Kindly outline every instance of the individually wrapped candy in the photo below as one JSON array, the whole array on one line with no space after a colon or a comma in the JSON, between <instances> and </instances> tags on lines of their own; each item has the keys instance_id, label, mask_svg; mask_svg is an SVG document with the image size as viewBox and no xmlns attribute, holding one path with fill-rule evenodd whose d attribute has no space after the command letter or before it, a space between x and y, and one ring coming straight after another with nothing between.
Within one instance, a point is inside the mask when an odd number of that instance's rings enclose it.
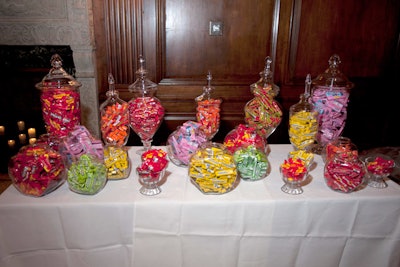
<instances>
[{"instance_id":1,"label":"individually wrapped candy","mask_svg":"<svg viewBox=\"0 0 400 267\"><path fill-rule=\"evenodd\" d=\"M22 193L30 196L41 197L53 191L66 181L66 169L63 158L59 153L44 144L33 144L22 147L18 153L10 159L8 167L8 172L14 186Z\"/></svg>"},{"instance_id":2,"label":"individually wrapped candy","mask_svg":"<svg viewBox=\"0 0 400 267\"><path fill-rule=\"evenodd\" d=\"M79 126L74 127L62 141L60 148L60 152L66 156L68 163L72 161L77 160L83 155L88 154L92 155L102 160L104 159L104 149L102 141L93 137L86 127L82 125L77 125Z\"/></svg>"},{"instance_id":3,"label":"individually wrapped candy","mask_svg":"<svg viewBox=\"0 0 400 267\"><path fill-rule=\"evenodd\" d=\"M236 164L237 170L240 176L243 180L256 181L265 178L269 173L270 169L270 165L265 152L259 149L252 145L240 148L235 151L233 155Z\"/></svg>"},{"instance_id":4,"label":"individually wrapped candy","mask_svg":"<svg viewBox=\"0 0 400 267\"><path fill-rule=\"evenodd\" d=\"M187 166L192 155L201 145L207 141L207 137L201 129L201 124L196 122L190 121L186 121L183 125L179 126L173 133L171 133L167 140L167 146L169 159L178 166Z\"/></svg>"},{"instance_id":5,"label":"individually wrapped candy","mask_svg":"<svg viewBox=\"0 0 400 267\"><path fill-rule=\"evenodd\" d=\"M243 124L239 124L235 129L229 132L224 139L223 145L227 148L226 149L232 153L234 153L237 149L249 146L251 145L254 146L262 151L266 151L266 147L267 145L265 140L262 136L258 134L256 127Z\"/></svg>"},{"instance_id":6,"label":"individually wrapped candy","mask_svg":"<svg viewBox=\"0 0 400 267\"><path fill-rule=\"evenodd\" d=\"M127 149L124 147L108 145L104 149L104 162L106 166L107 170L107 178L110 180L114 180L127 178L129 175L131 170L131 166Z\"/></svg>"},{"instance_id":7,"label":"individually wrapped candy","mask_svg":"<svg viewBox=\"0 0 400 267\"><path fill-rule=\"evenodd\" d=\"M92 195L96 194L103 189L107 181L107 169L103 161L96 157L92 155L88 154L84 154L77 159L72 162L68 169L68 175L67 179L70 190L77 193L81 194Z\"/></svg>"}]
</instances>

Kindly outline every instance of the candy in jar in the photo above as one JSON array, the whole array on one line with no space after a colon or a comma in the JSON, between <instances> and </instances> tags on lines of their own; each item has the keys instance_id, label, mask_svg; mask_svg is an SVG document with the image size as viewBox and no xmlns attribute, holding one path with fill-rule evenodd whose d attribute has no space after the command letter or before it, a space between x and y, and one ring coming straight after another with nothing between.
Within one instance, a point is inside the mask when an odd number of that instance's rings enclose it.
<instances>
[{"instance_id":1,"label":"candy in jar","mask_svg":"<svg viewBox=\"0 0 400 267\"><path fill-rule=\"evenodd\" d=\"M120 146L124 146L127 142L129 137L130 131L129 112L128 103L119 98L119 94L115 87L115 82L113 77L111 73L108 76L109 89L106 94L108 99L100 105L100 127L102 135L102 138L105 144Z\"/></svg>"},{"instance_id":2,"label":"candy in jar","mask_svg":"<svg viewBox=\"0 0 400 267\"><path fill-rule=\"evenodd\" d=\"M167 140L167 145L168 155L170 159L175 165L180 166L186 166L189 164L189 160L192 155L201 145L207 141L206 134L202 131L200 123L192 121L186 121L183 125L179 126L174 132L170 134Z\"/></svg>"},{"instance_id":3,"label":"candy in jar","mask_svg":"<svg viewBox=\"0 0 400 267\"><path fill-rule=\"evenodd\" d=\"M218 98L212 98L212 91L214 91L214 87L211 84L212 77L211 72L208 72L207 79L207 86L203 87L203 93L195 99L197 105L196 112L196 116L197 122L199 122L201 126L202 131L206 134L208 140L211 140L219 130L220 122L220 107L222 100Z\"/></svg>"},{"instance_id":4,"label":"candy in jar","mask_svg":"<svg viewBox=\"0 0 400 267\"><path fill-rule=\"evenodd\" d=\"M260 149L253 145L244 146L236 150L233 155L237 170L239 175L241 179L248 181L255 181L260 180L264 178L269 174L270 170L270 165L266 154L264 150Z\"/></svg>"},{"instance_id":5,"label":"candy in jar","mask_svg":"<svg viewBox=\"0 0 400 267\"><path fill-rule=\"evenodd\" d=\"M365 159L365 163L369 176L368 182L368 186L375 188L385 188L388 186L385 180L392 172L396 164L392 158L387 155L381 154L373 154L375 155L370 155Z\"/></svg>"},{"instance_id":6,"label":"candy in jar","mask_svg":"<svg viewBox=\"0 0 400 267\"><path fill-rule=\"evenodd\" d=\"M81 85L82 84L77 81L62 68L62 59L58 54L52 55L51 62L52 68L48 74L42 79L42 81L36 84L36 88L41 89L41 95L40 97L42 109L42 113L47 132L52 134L60 138L66 136L71 129L80 124L81 117L80 102L80 94L78 90Z\"/></svg>"},{"instance_id":7,"label":"candy in jar","mask_svg":"<svg viewBox=\"0 0 400 267\"><path fill-rule=\"evenodd\" d=\"M41 197L53 191L66 181L66 167L62 155L45 144L34 144L25 146L20 149L19 152L10 159L8 167L8 172L14 186L20 193L30 196Z\"/></svg>"},{"instance_id":8,"label":"candy in jar","mask_svg":"<svg viewBox=\"0 0 400 267\"><path fill-rule=\"evenodd\" d=\"M358 157L349 156L347 153L336 153L332 159L328 160L325 164L324 171L324 175L326 183L332 190L344 193L349 193L359 189L362 187L365 181L365 176L366 172L365 165L360 161Z\"/></svg>"},{"instance_id":9,"label":"candy in jar","mask_svg":"<svg viewBox=\"0 0 400 267\"><path fill-rule=\"evenodd\" d=\"M281 172L282 174L282 178L285 184L281 188L282 191L288 194L296 195L298 194L302 194L303 190L301 184L306 178L308 173L308 169L305 161L299 158L288 157L290 158L284 160L280 167Z\"/></svg>"},{"instance_id":10,"label":"candy in jar","mask_svg":"<svg viewBox=\"0 0 400 267\"><path fill-rule=\"evenodd\" d=\"M233 156L222 144L207 142L202 145L190 159L189 164L188 173L192 183L202 192L206 194L223 194L229 192L235 188L240 180L237 171Z\"/></svg>"},{"instance_id":11,"label":"candy in jar","mask_svg":"<svg viewBox=\"0 0 400 267\"><path fill-rule=\"evenodd\" d=\"M127 148L123 146L106 145L104 149L104 163L107 169L107 179L111 180L126 179L129 175L131 170L131 166Z\"/></svg>"},{"instance_id":12,"label":"candy in jar","mask_svg":"<svg viewBox=\"0 0 400 267\"><path fill-rule=\"evenodd\" d=\"M101 191L104 187L107 181L107 170L104 161L95 156L90 154L84 154L73 160L68 167L68 173L67 180L70 190L76 193L88 195L92 195L96 194Z\"/></svg>"},{"instance_id":13,"label":"candy in jar","mask_svg":"<svg viewBox=\"0 0 400 267\"><path fill-rule=\"evenodd\" d=\"M246 147L251 145L262 151L266 152L267 144L266 140L258 132L255 127L243 124L239 124L225 136L223 144L229 152L234 153L238 148Z\"/></svg>"},{"instance_id":14,"label":"candy in jar","mask_svg":"<svg viewBox=\"0 0 400 267\"><path fill-rule=\"evenodd\" d=\"M309 73L306 78L305 87L305 93L300 95L300 101L296 104L290 107L289 112L289 139L294 148L302 150L310 148L314 145L318 128L317 112L314 109L313 105L309 103L311 79L311 77Z\"/></svg>"},{"instance_id":15,"label":"candy in jar","mask_svg":"<svg viewBox=\"0 0 400 267\"><path fill-rule=\"evenodd\" d=\"M248 125L256 127L257 131L265 138L267 138L274 132L281 122L282 118L282 110L279 104L275 99L279 92L279 87L273 83L271 67L272 59L267 56L264 71L260 73L261 79L249 87L251 87L251 91L255 97L248 102L246 104L244 108L245 117L245 121Z\"/></svg>"},{"instance_id":16,"label":"candy in jar","mask_svg":"<svg viewBox=\"0 0 400 267\"><path fill-rule=\"evenodd\" d=\"M136 73L138 77L134 83L129 86L129 91L133 93L134 97L128 102L129 108L130 125L134 132L139 136L144 147L143 150L139 150L138 153L151 149L152 138L163 121L165 111L160 101L155 96L158 85L146 78L147 72L145 68L145 61L142 55L139 59L140 66Z\"/></svg>"},{"instance_id":17,"label":"candy in jar","mask_svg":"<svg viewBox=\"0 0 400 267\"><path fill-rule=\"evenodd\" d=\"M321 150L323 146L339 137L342 133L344 129L347 117L347 109L350 93L350 89L354 86L340 70L338 66L341 62L339 56L335 54L329 58L329 68L323 73L317 76L312 82L312 91L310 101L313 105L315 110L318 114L318 123L319 123L317 136L317 140Z\"/></svg>"}]
</instances>

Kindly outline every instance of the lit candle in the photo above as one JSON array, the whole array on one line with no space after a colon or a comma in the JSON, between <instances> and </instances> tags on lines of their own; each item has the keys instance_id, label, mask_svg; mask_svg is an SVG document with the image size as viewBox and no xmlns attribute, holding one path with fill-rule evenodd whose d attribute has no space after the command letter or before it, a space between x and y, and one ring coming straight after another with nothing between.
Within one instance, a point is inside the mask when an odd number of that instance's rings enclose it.
<instances>
[{"instance_id":1,"label":"lit candle","mask_svg":"<svg viewBox=\"0 0 400 267\"><path fill-rule=\"evenodd\" d=\"M17 123L19 131L24 131L25 129L25 122L23 121L18 121Z\"/></svg>"},{"instance_id":2,"label":"lit candle","mask_svg":"<svg viewBox=\"0 0 400 267\"><path fill-rule=\"evenodd\" d=\"M36 132L35 128L29 128L28 130L28 134L30 138L35 138L36 136Z\"/></svg>"},{"instance_id":3,"label":"lit candle","mask_svg":"<svg viewBox=\"0 0 400 267\"><path fill-rule=\"evenodd\" d=\"M37 139L35 138L30 138L29 140L29 144L32 145L36 143Z\"/></svg>"},{"instance_id":4,"label":"lit candle","mask_svg":"<svg viewBox=\"0 0 400 267\"><path fill-rule=\"evenodd\" d=\"M26 134L19 134L19 140L21 144L25 144L26 142Z\"/></svg>"},{"instance_id":5,"label":"lit candle","mask_svg":"<svg viewBox=\"0 0 400 267\"><path fill-rule=\"evenodd\" d=\"M5 127L4 126L0 126L0 135L4 135L5 133Z\"/></svg>"},{"instance_id":6,"label":"lit candle","mask_svg":"<svg viewBox=\"0 0 400 267\"><path fill-rule=\"evenodd\" d=\"M15 142L16 144L15 140L8 140L8 145L10 149L13 149L15 146Z\"/></svg>"}]
</instances>

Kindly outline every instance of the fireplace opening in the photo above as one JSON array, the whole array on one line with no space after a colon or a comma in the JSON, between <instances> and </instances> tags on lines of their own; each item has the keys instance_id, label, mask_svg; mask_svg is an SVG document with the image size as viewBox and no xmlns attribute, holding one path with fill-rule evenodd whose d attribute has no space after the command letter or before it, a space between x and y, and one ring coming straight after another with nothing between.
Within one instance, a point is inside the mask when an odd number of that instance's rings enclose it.
<instances>
[{"instance_id":1,"label":"fireplace opening","mask_svg":"<svg viewBox=\"0 0 400 267\"><path fill-rule=\"evenodd\" d=\"M7 165L10 157L16 153L24 145L29 144L29 138L37 138L46 132L42 116L40 100L40 91L35 88L35 84L41 81L51 68L50 61L52 55L56 53L60 55L63 61L63 68L70 74L75 77L75 68L73 60L73 53L69 45L31 45L27 46L17 45L0 45L0 109L0 173L7 173Z\"/></svg>"}]
</instances>

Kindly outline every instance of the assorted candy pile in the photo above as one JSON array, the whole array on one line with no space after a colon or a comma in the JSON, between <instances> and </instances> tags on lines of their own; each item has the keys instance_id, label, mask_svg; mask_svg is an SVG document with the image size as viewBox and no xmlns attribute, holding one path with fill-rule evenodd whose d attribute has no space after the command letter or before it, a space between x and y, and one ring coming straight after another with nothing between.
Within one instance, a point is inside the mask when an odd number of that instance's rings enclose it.
<instances>
[{"instance_id":1,"label":"assorted candy pile","mask_svg":"<svg viewBox=\"0 0 400 267\"><path fill-rule=\"evenodd\" d=\"M116 103L108 106L102 111L100 124L103 139L107 144L111 144L119 146L125 145L129 136L129 125L130 127L128 103Z\"/></svg>"},{"instance_id":2,"label":"assorted candy pile","mask_svg":"<svg viewBox=\"0 0 400 267\"><path fill-rule=\"evenodd\" d=\"M196 115L197 122L201 123L201 128L205 134L208 140L209 140L218 132L220 124L220 106L222 101L219 99L205 99L197 102Z\"/></svg>"},{"instance_id":3,"label":"assorted candy pile","mask_svg":"<svg viewBox=\"0 0 400 267\"><path fill-rule=\"evenodd\" d=\"M289 118L289 137L291 144L295 146L298 149L304 149L310 145L314 143L316 135L318 131L318 122L316 118L315 113L311 111L302 110L297 112L293 114Z\"/></svg>"},{"instance_id":4,"label":"assorted candy pile","mask_svg":"<svg viewBox=\"0 0 400 267\"><path fill-rule=\"evenodd\" d=\"M395 165L395 163L393 159L386 158L386 157L377 156L375 157L370 159L366 161L366 167L368 171L369 172L376 175L382 175L380 176L388 175L392 172Z\"/></svg>"},{"instance_id":5,"label":"assorted candy pile","mask_svg":"<svg viewBox=\"0 0 400 267\"><path fill-rule=\"evenodd\" d=\"M159 177L159 174L165 170L168 164L167 155L167 154L164 150L160 149L150 149L142 154L141 157L141 165L137 167L138 174L144 172L149 173L150 177L155 179Z\"/></svg>"},{"instance_id":6,"label":"assorted candy pile","mask_svg":"<svg viewBox=\"0 0 400 267\"><path fill-rule=\"evenodd\" d=\"M264 178L268 175L269 167L269 162L265 153L261 150L252 145L240 148L235 151L233 155L236 166L239 174L242 179L247 180L255 181Z\"/></svg>"},{"instance_id":7,"label":"assorted candy pile","mask_svg":"<svg viewBox=\"0 0 400 267\"><path fill-rule=\"evenodd\" d=\"M242 147L246 147L251 145L254 146L262 151L266 151L266 142L264 138L257 132L255 127L243 124L239 124L236 128L227 134L224 139L224 145L229 152L234 153L238 149Z\"/></svg>"},{"instance_id":8,"label":"assorted candy pile","mask_svg":"<svg viewBox=\"0 0 400 267\"><path fill-rule=\"evenodd\" d=\"M201 145L207 141L207 137L201 129L201 124L196 122L191 121L187 121L169 136L167 140L167 144L168 154L171 161L175 164L179 166L187 166L189 162L191 156Z\"/></svg>"},{"instance_id":9,"label":"assorted candy pile","mask_svg":"<svg viewBox=\"0 0 400 267\"><path fill-rule=\"evenodd\" d=\"M107 181L107 170L105 165L103 161L93 155L85 154L80 156L77 160L73 161L68 169L68 175L67 179L69 187L72 191L78 193L82 194L93 195L99 192L105 185Z\"/></svg>"},{"instance_id":10,"label":"assorted candy pile","mask_svg":"<svg viewBox=\"0 0 400 267\"><path fill-rule=\"evenodd\" d=\"M104 150L102 141L93 137L86 127L81 125L79 125L74 127L62 141L60 148L60 150L66 157L69 163L72 161L77 160L83 155L88 154L92 155L102 160L104 159Z\"/></svg>"},{"instance_id":11,"label":"assorted candy pile","mask_svg":"<svg viewBox=\"0 0 400 267\"><path fill-rule=\"evenodd\" d=\"M336 88L333 91L331 87L318 86L314 89L313 94L310 99L311 103L314 105L314 109L318 112L318 122L319 122L317 138L322 144L326 144L340 136L344 128L347 117L347 105L349 98L349 93L347 89L343 88L344 89Z\"/></svg>"},{"instance_id":12,"label":"assorted candy pile","mask_svg":"<svg viewBox=\"0 0 400 267\"><path fill-rule=\"evenodd\" d=\"M16 155L11 158L8 169L10 177L14 185L22 194L39 197L51 192L64 182L66 178L66 170L62 156L48 146L41 144L35 144L23 147Z\"/></svg>"},{"instance_id":13,"label":"assorted candy pile","mask_svg":"<svg viewBox=\"0 0 400 267\"><path fill-rule=\"evenodd\" d=\"M152 138L155 133L158 129L163 119L164 115L164 109L160 102L156 98L152 97L139 97L129 101L129 109L130 125L135 132L139 135L142 140L147 140Z\"/></svg>"},{"instance_id":14,"label":"assorted candy pile","mask_svg":"<svg viewBox=\"0 0 400 267\"><path fill-rule=\"evenodd\" d=\"M302 181L305 177L308 171L305 162L299 158L294 158L290 157L290 158L284 160L280 167L284 179L290 182L297 181Z\"/></svg>"},{"instance_id":15,"label":"assorted candy pile","mask_svg":"<svg viewBox=\"0 0 400 267\"><path fill-rule=\"evenodd\" d=\"M343 158L337 157L336 159L328 161L325 165L324 171L324 175L327 186L334 190L342 192L347 193L354 191L362 185L364 181L365 169L363 164L358 160L350 160Z\"/></svg>"},{"instance_id":16,"label":"assorted candy pile","mask_svg":"<svg viewBox=\"0 0 400 267\"><path fill-rule=\"evenodd\" d=\"M249 101L245 106L245 122L251 126L254 126L259 132L261 136L267 137L278 127L282 119L282 111L278 104L274 99L272 94L270 92L272 89L272 85L267 88L258 88L253 91L255 98Z\"/></svg>"},{"instance_id":17,"label":"assorted candy pile","mask_svg":"<svg viewBox=\"0 0 400 267\"><path fill-rule=\"evenodd\" d=\"M298 159L304 161L306 168L307 166L308 170L314 161L314 154L305 150L295 150L290 152L289 153L289 158Z\"/></svg>"},{"instance_id":18,"label":"assorted candy pile","mask_svg":"<svg viewBox=\"0 0 400 267\"><path fill-rule=\"evenodd\" d=\"M230 191L233 189L238 177L235 163L233 157L229 152L225 150L223 146L217 143L213 143L199 149L190 159L188 172L191 180L201 192L212 194L222 194Z\"/></svg>"},{"instance_id":19,"label":"assorted candy pile","mask_svg":"<svg viewBox=\"0 0 400 267\"><path fill-rule=\"evenodd\" d=\"M43 90L41 94L42 112L43 118L48 132L60 137L66 136L71 129L80 124L80 95L77 91L73 90L57 89L53 89L49 90Z\"/></svg>"},{"instance_id":20,"label":"assorted candy pile","mask_svg":"<svg viewBox=\"0 0 400 267\"><path fill-rule=\"evenodd\" d=\"M130 162L127 149L125 147L113 146L109 145L104 148L104 162L107 169L107 178L112 180L117 179L123 179L128 177L130 173Z\"/></svg>"}]
</instances>

